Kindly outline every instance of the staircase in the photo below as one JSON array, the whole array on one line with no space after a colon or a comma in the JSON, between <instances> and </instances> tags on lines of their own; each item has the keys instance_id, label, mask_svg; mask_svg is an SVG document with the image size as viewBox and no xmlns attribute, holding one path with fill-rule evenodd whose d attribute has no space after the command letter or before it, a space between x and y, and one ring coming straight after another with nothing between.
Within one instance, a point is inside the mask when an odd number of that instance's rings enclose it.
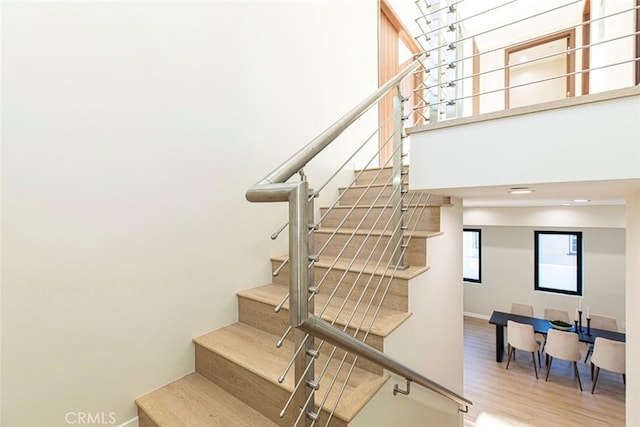
<instances>
[{"instance_id":1,"label":"staircase","mask_svg":"<svg viewBox=\"0 0 640 427\"><path fill-rule=\"evenodd\" d=\"M289 324L287 302L277 314L274 309L288 294L288 266L286 264L270 284L238 292L238 322L195 338L195 372L188 375L136 400L140 427L169 426L294 426L298 411L291 409L280 419L279 414L294 387L292 374L287 375L282 383L277 382L295 351L291 333L281 347L276 349L276 343ZM384 281L385 288L391 273L367 260L373 252L375 261L381 251L372 244L392 237L387 233L369 229L380 215L382 225L391 213L391 207L369 205L380 192L388 193L391 168L366 170L360 175L355 186L341 190L340 204L328 214L315 234L314 245L319 249L348 214L346 220L314 266L315 282L328 273L315 300L316 313L327 304L322 318L353 335L360 324L368 325L373 318L372 312L365 313L366 304L377 305L382 293L373 291L375 284ZM440 234L440 207L449 204L449 198L432 195L427 198L410 190L405 196L407 212L404 217L411 218L404 236L407 243L406 269L395 271L366 343L379 350L384 350L384 340L412 314L408 312L408 281L429 269L426 260L426 240ZM344 352L337 351L329 358L333 346L325 344L315 364L316 378L328 361L325 377L330 379L339 370L333 388L323 382L316 394L316 405L324 401L317 425L324 425L332 412L330 426L347 426L390 377L381 368L370 362L358 360L349 379L345 382L349 367L338 369ZM337 260L337 256L355 226L363 219L367 233L358 231ZM274 270L282 264L286 256L271 258ZM357 207L351 209L356 199L361 199ZM356 251L366 239L364 250ZM335 296L329 300L328 295L335 291ZM418 204L410 200L424 200ZM342 285L336 288L342 277Z\"/></svg>"}]
</instances>

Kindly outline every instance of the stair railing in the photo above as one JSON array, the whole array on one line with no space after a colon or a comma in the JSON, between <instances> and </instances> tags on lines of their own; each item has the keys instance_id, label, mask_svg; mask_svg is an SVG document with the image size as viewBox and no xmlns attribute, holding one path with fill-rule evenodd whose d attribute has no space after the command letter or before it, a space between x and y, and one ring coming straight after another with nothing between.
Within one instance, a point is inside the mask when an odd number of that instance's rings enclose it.
<instances>
[{"instance_id":1,"label":"stair railing","mask_svg":"<svg viewBox=\"0 0 640 427\"><path fill-rule=\"evenodd\" d=\"M273 273L278 275L285 266L289 266L289 294L275 309L279 312L288 300L289 310L289 326L277 345L281 345L292 331L295 351L290 363L277 381L282 382L292 367L295 373L294 390L279 416L282 416L293 403L298 410L294 425L303 422L310 427L322 420L328 426L346 386L346 379L341 390L332 392L333 405L329 416L320 414L343 367L350 365L346 378L350 378L358 358L363 358L453 401L466 413L472 402L397 361L366 343L396 273L405 267L404 259L411 237L429 201L429 195L421 192L412 193L408 206L421 206L408 215L404 199L408 196L404 183L403 157L404 121L408 118L404 114L405 99L400 92L399 84L418 69L427 57L422 53L407 67L247 191L246 198L252 202L289 202L289 256ZM319 221L314 220L314 200L320 193L311 188L303 168L335 140L338 136L396 88L392 117L385 119L394 121L394 132L369 159L357 176ZM366 168L376 166L381 152L388 145L392 147L392 155L379 166L390 168L392 172L386 181L381 176L381 168L349 210L351 215L366 194L375 194L373 202L369 201L368 210L354 228L345 227L346 216L322 245L314 246L314 235L320 223L356 183ZM321 287L338 262L348 264L333 290L314 315L314 308ZM315 397L320 383L330 371L329 367L338 348L345 351L320 403L316 404ZM331 261L324 260L323 253L331 242L337 242L340 238L346 238L337 256ZM316 377L315 366L325 342L335 346ZM330 317L325 311L338 291L347 294L337 312ZM379 133L379 127L339 168L344 168ZM314 265L324 261L327 266L326 274L319 278L314 278ZM343 289L347 272L359 271L349 290ZM390 217L385 220L381 208L379 215L369 215L376 205L391 209ZM341 315L349 317L342 329L335 326ZM355 306L346 308L348 298L358 299ZM319 188L323 189L339 172L335 172ZM288 225L284 225L271 236L275 239ZM363 226L365 219L374 218L372 225ZM301 175L298 182L287 182L297 174ZM384 194L384 187L391 185L391 194ZM373 249L364 249L366 242L373 242ZM378 190L374 181L383 183ZM410 231L407 224L414 224Z\"/></svg>"},{"instance_id":2,"label":"stair railing","mask_svg":"<svg viewBox=\"0 0 640 427\"><path fill-rule=\"evenodd\" d=\"M545 7L544 2L528 2L524 0L507 0L483 9L475 9L479 2L474 3L463 0L415 0L418 17L414 20L419 33L414 39L428 56L423 68L416 76L422 81L414 91L417 101L414 112L426 124L493 111L514 108L509 98L522 89L536 90L534 85L567 80L566 98L588 95L594 92L601 92L640 84L640 25L637 18L640 8L640 4L609 7L615 2L602 6L580 0L566 0L562 2L551 2ZM509 60L505 52L525 52L524 46L539 46L566 34L579 33L581 43L571 41L563 50L521 56L517 61ZM567 72L549 71L549 75L540 75L524 81L511 81L508 74L551 61L560 60L567 57ZM543 19L547 22L541 33L532 35L532 28L537 28ZM510 31L513 36L502 41L500 31ZM517 105L530 105L537 102L530 100ZM471 47L477 40L480 45L478 49ZM485 39L486 46L481 46L480 39ZM615 31L603 29L617 27ZM478 20L483 20L482 25L477 25ZM577 79L581 80L581 85L576 85ZM477 103L470 109L470 103Z\"/></svg>"}]
</instances>

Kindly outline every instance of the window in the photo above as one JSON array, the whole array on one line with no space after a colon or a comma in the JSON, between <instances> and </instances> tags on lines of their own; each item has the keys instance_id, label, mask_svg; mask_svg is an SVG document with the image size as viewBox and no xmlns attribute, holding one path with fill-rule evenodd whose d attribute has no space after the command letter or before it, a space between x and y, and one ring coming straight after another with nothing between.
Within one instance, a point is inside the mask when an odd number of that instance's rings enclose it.
<instances>
[{"instance_id":1,"label":"window","mask_svg":"<svg viewBox=\"0 0 640 427\"><path fill-rule=\"evenodd\" d=\"M481 229L463 229L463 280L465 281L479 283L481 282Z\"/></svg>"},{"instance_id":2,"label":"window","mask_svg":"<svg viewBox=\"0 0 640 427\"><path fill-rule=\"evenodd\" d=\"M582 232L535 231L535 290L552 292L573 295L582 295Z\"/></svg>"}]
</instances>

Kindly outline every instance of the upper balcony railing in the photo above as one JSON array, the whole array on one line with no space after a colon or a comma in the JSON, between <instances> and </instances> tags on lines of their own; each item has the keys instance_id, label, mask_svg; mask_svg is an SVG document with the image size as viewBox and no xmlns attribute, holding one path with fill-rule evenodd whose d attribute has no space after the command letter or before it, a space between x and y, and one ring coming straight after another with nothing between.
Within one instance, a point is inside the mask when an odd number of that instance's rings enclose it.
<instances>
[{"instance_id":1,"label":"upper balcony railing","mask_svg":"<svg viewBox=\"0 0 640 427\"><path fill-rule=\"evenodd\" d=\"M585 0L555 0L551 1L517 0L476 1L472 0L441 1L417 0L418 16L415 20L416 40L427 55L422 69L417 70L416 75L422 83L413 91L417 101L413 111L426 124L457 118L510 109L634 86L640 84L640 0L607 0L600 2Z\"/></svg>"}]
</instances>

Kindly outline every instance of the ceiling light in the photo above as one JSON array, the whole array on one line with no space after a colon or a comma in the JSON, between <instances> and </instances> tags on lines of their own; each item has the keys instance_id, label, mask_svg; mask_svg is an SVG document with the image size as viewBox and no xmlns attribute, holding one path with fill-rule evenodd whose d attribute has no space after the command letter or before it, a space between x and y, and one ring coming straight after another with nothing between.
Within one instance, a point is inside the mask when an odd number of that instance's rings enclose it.
<instances>
[{"instance_id":1,"label":"ceiling light","mask_svg":"<svg viewBox=\"0 0 640 427\"><path fill-rule=\"evenodd\" d=\"M565 206L572 206L571 203L563 203L560 205Z\"/></svg>"},{"instance_id":2,"label":"ceiling light","mask_svg":"<svg viewBox=\"0 0 640 427\"><path fill-rule=\"evenodd\" d=\"M587 203L591 201L587 199L586 199L574 199L573 202L578 203Z\"/></svg>"},{"instance_id":3,"label":"ceiling light","mask_svg":"<svg viewBox=\"0 0 640 427\"><path fill-rule=\"evenodd\" d=\"M529 194L534 192L534 190L530 189L527 187L514 187L509 190L510 195L511 194L517 195L520 194Z\"/></svg>"}]
</instances>

